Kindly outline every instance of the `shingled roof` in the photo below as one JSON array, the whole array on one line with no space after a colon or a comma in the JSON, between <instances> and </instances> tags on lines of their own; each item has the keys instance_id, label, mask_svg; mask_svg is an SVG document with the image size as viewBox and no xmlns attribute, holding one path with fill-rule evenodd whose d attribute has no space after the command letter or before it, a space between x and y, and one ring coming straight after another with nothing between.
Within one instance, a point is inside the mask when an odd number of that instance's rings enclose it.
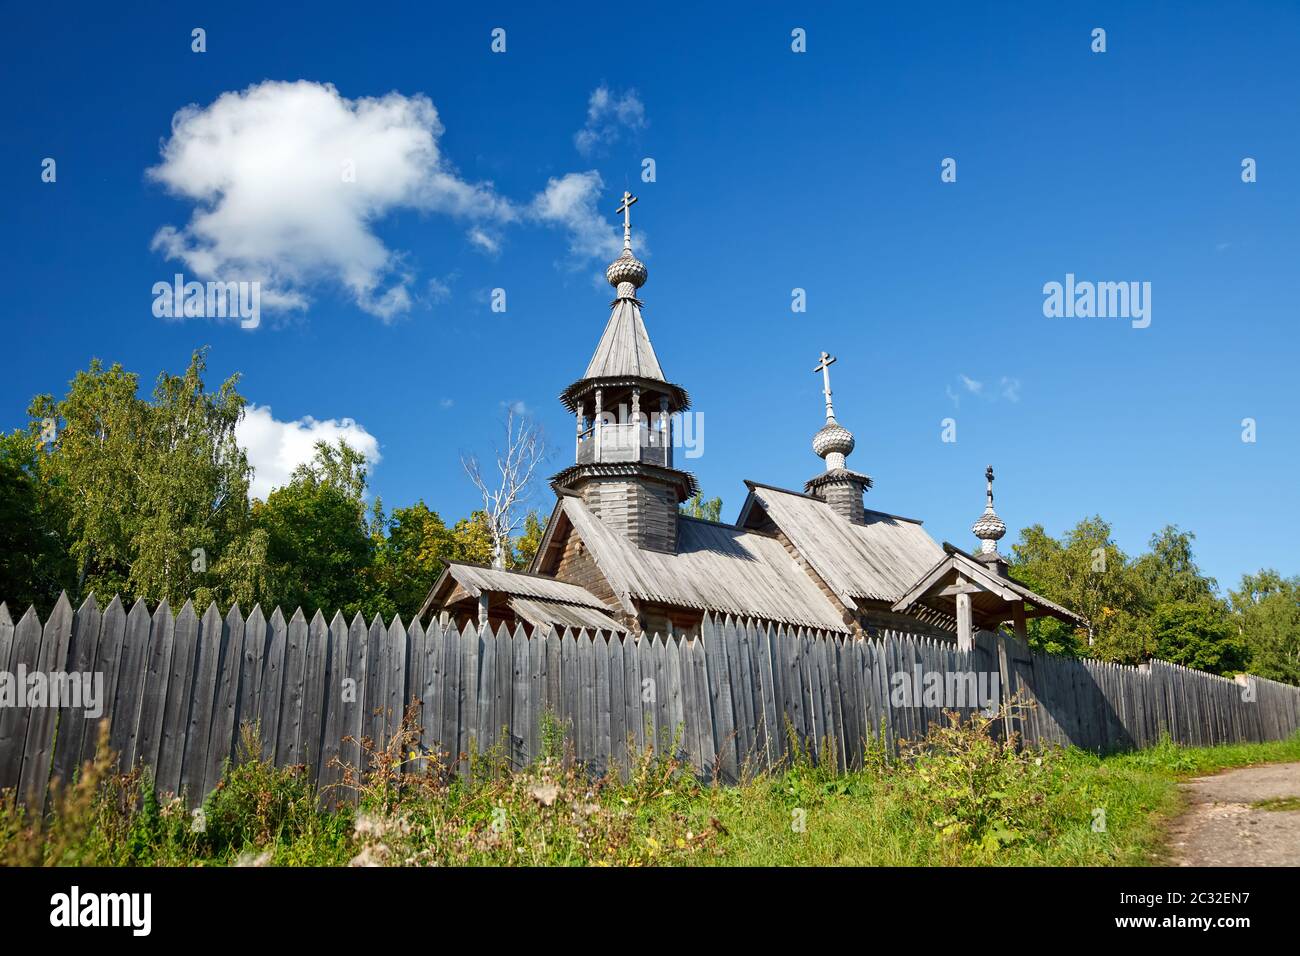
<instances>
[{"instance_id":1,"label":"shingled roof","mask_svg":"<svg viewBox=\"0 0 1300 956\"><path fill-rule=\"evenodd\" d=\"M826 502L813 496L748 481L752 502L757 502L826 583L846 605L852 606L855 598L895 602L944 556L942 549L923 529L920 521L865 509L865 523L857 524L836 513ZM745 511L753 505L747 501Z\"/></svg>"},{"instance_id":2,"label":"shingled roof","mask_svg":"<svg viewBox=\"0 0 1300 956\"><path fill-rule=\"evenodd\" d=\"M825 595L808 576L794 566L791 556L774 536L681 515L679 519L677 552L672 554L639 549L609 528L578 497L564 496L560 506L628 612L634 611L632 599L749 617L843 633L850 631Z\"/></svg>"},{"instance_id":3,"label":"shingled roof","mask_svg":"<svg viewBox=\"0 0 1300 956\"><path fill-rule=\"evenodd\" d=\"M552 578L529 573L489 568L460 562L451 562L434 585L417 615L421 618L434 607L444 603L454 587L459 586L468 596L478 598L483 592L505 595L507 606L522 620L534 625L597 629L622 632L627 630L606 613L607 607L585 588Z\"/></svg>"}]
</instances>

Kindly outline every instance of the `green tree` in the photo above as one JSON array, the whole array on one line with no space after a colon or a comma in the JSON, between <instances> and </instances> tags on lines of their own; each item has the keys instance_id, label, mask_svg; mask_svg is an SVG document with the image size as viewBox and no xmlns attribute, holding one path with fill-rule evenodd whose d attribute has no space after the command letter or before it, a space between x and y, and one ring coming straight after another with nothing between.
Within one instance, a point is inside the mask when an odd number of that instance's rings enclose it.
<instances>
[{"instance_id":1,"label":"green tree","mask_svg":"<svg viewBox=\"0 0 1300 956\"><path fill-rule=\"evenodd\" d=\"M513 540L512 545L513 554L512 567L517 570L526 570L531 563L541 543L545 529L537 510L531 510L525 517L522 533Z\"/></svg>"},{"instance_id":2,"label":"green tree","mask_svg":"<svg viewBox=\"0 0 1300 956\"><path fill-rule=\"evenodd\" d=\"M115 593L154 600L251 601L257 597L262 581L264 541L253 526L247 492L250 471L245 455L235 442L234 429L245 407L234 375L213 394L204 389L205 350L195 351L183 376L160 373L150 402L137 397L138 378L116 364L105 370L98 360L74 377L63 400L38 395L30 407L32 434L56 433L38 460L38 471L63 522L63 538L76 569L75 598L91 590L105 596Z\"/></svg>"},{"instance_id":3,"label":"green tree","mask_svg":"<svg viewBox=\"0 0 1300 956\"><path fill-rule=\"evenodd\" d=\"M486 513L477 509L467 518L460 519L451 530L455 544L454 559L471 563L492 566L495 550L493 536Z\"/></svg>"},{"instance_id":4,"label":"green tree","mask_svg":"<svg viewBox=\"0 0 1300 956\"><path fill-rule=\"evenodd\" d=\"M348 618L358 611L369 611L372 596L368 574L376 548L364 500L366 480L365 457L341 439L335 444L317 442L313 460L296 468L288 484L271 492L265 502L255 502L254 514L259 528L267 534L268 591L287 614L300 606L309 617L318 608L328 616L340 609Z\"/></svg>"},{"instance_id":5,"label":"green tree","mask_svg":"<svg viewBox=\"0 0 1300 956\"><path fill-rule=\"evenodd\" d=\"M1151 536L1150 551L1137 558L1133 565L1144 599L1151 605L1173 602L1194 602L1213 597L1217 590L1217 582L1212 578L1202 575L1194 559L1193 551L1194 533L1180 531L1176 525L1168 525L1161 531Z\"/></svg>"},{"instance_id":6,"label":"green tree","mask_svg":"<svg viewBox=\"0 0 1300 956\"><path fill-rule=\"evenodd\" d=\"M77 569L73 593L74 603L87 590L105 595L126 592L135 555L134 541L140 518L140 459L147 442L147 408L137 396L138 377L115 364L105 371L99 359L94 359L87 370L77 372L61 401L48 394L36 396L29 408L32 434L57 433L39 460L40 480L47 485L66 524L65 533L69 554Z\"/></svg>"},{"instance_id":7,"label":"green tree","mask_svg":"<svg viewBox=\"0 0 1300 956\"><path fill-rule=\"evenodd\" d=\"M1019 541L1012 546L1012 575L1045 596L1079 613L1092 624L1094 642L1090 650L1086 632L1051 618L1032 619L1029 625L1030 644L1052 652L1072 654L1090 653L1110 659L1132 659L1138 651L1134 646L1133 615L1141 607L1139 591L1124 554L1113 541L1109 524L1097 516L1081 521L1059 541L1037 524L1022 530Z\"/></svg>"},{"instance_id":8,"label":"green tree","mask_svg":"<svg viewBox=\"0 0 1300 956\"><path fill-rule=\"evenodd\" d=\"M65 523L57 513L47 485L40 478L40 441L32 431L18 430L8 435L0 435L0 599L9 604L11 612L21 615L28 605L35 605L41 614L49 613L61 590L70 590L75 586L76 569L64 539Z\"/></svg>"},{"instance_id":9,"label":"green tree","mask_svg":"<svg viewBox=\"0 0 1300 956\"><path fill-rule=\"evenodd\" d=\"M1284 578L1273 569L1264 569L1255 574L1243 575L1240 587L1230 592L1233 622L1249 654L1248 669L1259 676L1294 684L1300 684L1300 576Z\"/></svg>"},{"instance_id":10,"label":"green tree","mask_svg":"<svg viewBox=\"0 0 1300 956\"><path fill-rule=\"evenodd\" d=\"M723 503L721 498L703 499L702 494L697 493L681 505L680 510L682 514L715 522L720 522Z\"/></svg>"},{"instance_id":11,"label":"green tree","mask_svg":"<svg viewBox=\"0 0 1300 956\"><path fill-rule=\"evenodd\" d=\"M130 576L131 592L155 599L165 595L175 605L192 595L201 608L214 599L225 607L237 601L248 607L265 592L266 534L253 524L248 492L251 471L245 453L234 437L246 401L236 390L238 376L229 377L214 394L206 391L203 380L204 352L196 352L183 376L160 374L147 413L144 453L137 464L139 516L133 543L135 553Z\"/></svg>"},{"instance_id":12,"label":"green tree","mask_svg":"<svg viewBox=\"0 0 1300 956\"><path fill-rule=\"evenodd\" d=\"M409 507L395 510L385 523L384 533L377 538L371 576L373 591L370 596L368 612L375 611L387 617L399 612L407 622L412 619L449 560L457 554L457 543L453 531L447 527L442 518L421 500Z\"/></svg>"},{"instance_id":13,"label":"green tree","mask_svg":"<svg viewBox=\"0 0 1300 956\"><path fill-rule=\"evenodd\" d=\"M1157 603L1142 624L1149 631L1154 655L1162 659L1212 673L1231 673L1243 669L1246 659L1246 647L1217 600L1211 596L1192 600L1180 600Z\"/></svg>"}]
</instances>

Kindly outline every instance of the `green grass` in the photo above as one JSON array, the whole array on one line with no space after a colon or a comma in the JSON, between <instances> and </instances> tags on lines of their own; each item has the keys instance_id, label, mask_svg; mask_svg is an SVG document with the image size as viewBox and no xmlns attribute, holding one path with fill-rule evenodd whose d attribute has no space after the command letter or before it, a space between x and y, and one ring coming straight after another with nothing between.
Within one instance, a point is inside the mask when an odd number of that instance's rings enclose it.
<instances>
[{"instance_id":1,"label":"green grass","mask_svg":"<svg viewBox=\"0 0 1300 956\"><path fill-rule=\"evenodd\" d=\"M468 782L449 772L449 755L417 753L415 728L369 759L367 774L347 773L360 795L358 806L327 812L318 808L304 773L245 757L231 766L197 818L178 801L158 802L140 774L116 775L105 750L71 787L57 794L44 827L36 827L11 800L0 799L0 864L99 865L404 865L1129 865L1161 862L1164 826L1182 808L1178 780L1249 764L1300 760L1300 735L1278 743L1186 748L1167 743L1141 752L1103 757L1076 751L1017 752L990 739L987 720L937 729L895 761L874 748L865 770L835 775L798 758L781 773L759 775L736 787L699 785L676 761L643 754L628 781L588 781L564 762L562 730L548 730L548 758L526 771L508 772L499 754L476 758ZM246 753L261 752L249 733Z\"/></svg>"},{"instance_id":2,"label":"green grass","mask_svg":"<svg viewBox=\"0 0 1300 956\"><path fill-rule=\"evenodd\" d=\"M1300 797L1292 796L1290 797L1276 798L1259 801L1252 804L1252 808L1270 811L1278 811L1283 812L1300 810Z\"/></svg>"}]
</instances>

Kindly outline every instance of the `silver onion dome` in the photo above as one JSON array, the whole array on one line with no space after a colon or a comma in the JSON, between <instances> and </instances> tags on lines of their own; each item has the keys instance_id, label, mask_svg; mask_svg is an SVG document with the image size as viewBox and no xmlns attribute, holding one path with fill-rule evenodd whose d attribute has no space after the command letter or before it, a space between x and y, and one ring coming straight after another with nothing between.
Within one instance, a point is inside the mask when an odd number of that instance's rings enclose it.
<instances>
[{"instance_id":1,"label":"silver onion dome","mask_svg":"<svg viewBox=\"0 0 1300 956\"><path fill-rule=\"evenodd\" d=\"M843 456L850 454L855 449L855 440L853 434L846 428L834 420L830 420L815 434L812 440L812 448L815 454L823 458L836 453Z\"/></svg>"},{"instance_id":2,"label":"silver onion dome","mask_svg":"<svg viewBox=\"0 0 1300 956\"><path fill-rule=\"evenodd\" d=\"M982 541L981 554L997 554L997 543L1005 534L1007 529L1005 524L995 511L993 503L992 483L994 479L993 467L989 465L986 471L987 492L986 507L983 513L972 526L971 531Z\"/></svg>"},{"instance_id":3,"label":"silver onion dome","mask_svg":"<svg viewBox=\"0 0 1300 956\"><path fill-rule=\"evenodd\" d=\"M606 274L607 281L618 290L621 295L625 291L620 287L625 284L630 285L632 292L644 285L648 277L648 271L644 263L637 259L632 253L630 249L625 248L621 256L615 260L607 267Z\"/></svg>"}]
</instances>

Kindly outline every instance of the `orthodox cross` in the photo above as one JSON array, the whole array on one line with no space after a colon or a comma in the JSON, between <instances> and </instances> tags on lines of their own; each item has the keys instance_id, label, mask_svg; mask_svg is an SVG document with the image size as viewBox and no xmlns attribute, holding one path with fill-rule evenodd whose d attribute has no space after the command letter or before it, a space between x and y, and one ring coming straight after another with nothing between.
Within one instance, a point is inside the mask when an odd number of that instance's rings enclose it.
<instances>
[{"instance_id":1,"label":"orthodox cross","mask_svg":"<svg viewBox=\"0 0 1300 956\"><path fill-rule=\"evenodd\" d=\"M828 421L834 419L832 403L832 395L829 377L829 367L838 360L822 350L819 363L814 369L815 374L818 370L822 373L824 386L823 390L826 404L826 412Z\"/></svg>"},{"instance_id":2,"label":"orthodox cross","mask_svg":"<svg viewBox=\"0 0 1300 956\"><path fill-rule=\"evenodd\" d=\"M989 465L986 470L987 492L987 497L988 505L991 509L993 502L992 484L994 479L994 473L992 465Z\"/></svg>"},{"instance_id":3,"label":"orthodox cross","mask_svg":"<svg viewBox=\"0 0 1300 956\"><path fill-rule=\"evenodd\" d=\"M625 191L622 198L622 203L615 211L624 215L624 249L629 251L631 250L630 229L630 206L639 200L628 191Z\"/></svg>"}]
</instances>

